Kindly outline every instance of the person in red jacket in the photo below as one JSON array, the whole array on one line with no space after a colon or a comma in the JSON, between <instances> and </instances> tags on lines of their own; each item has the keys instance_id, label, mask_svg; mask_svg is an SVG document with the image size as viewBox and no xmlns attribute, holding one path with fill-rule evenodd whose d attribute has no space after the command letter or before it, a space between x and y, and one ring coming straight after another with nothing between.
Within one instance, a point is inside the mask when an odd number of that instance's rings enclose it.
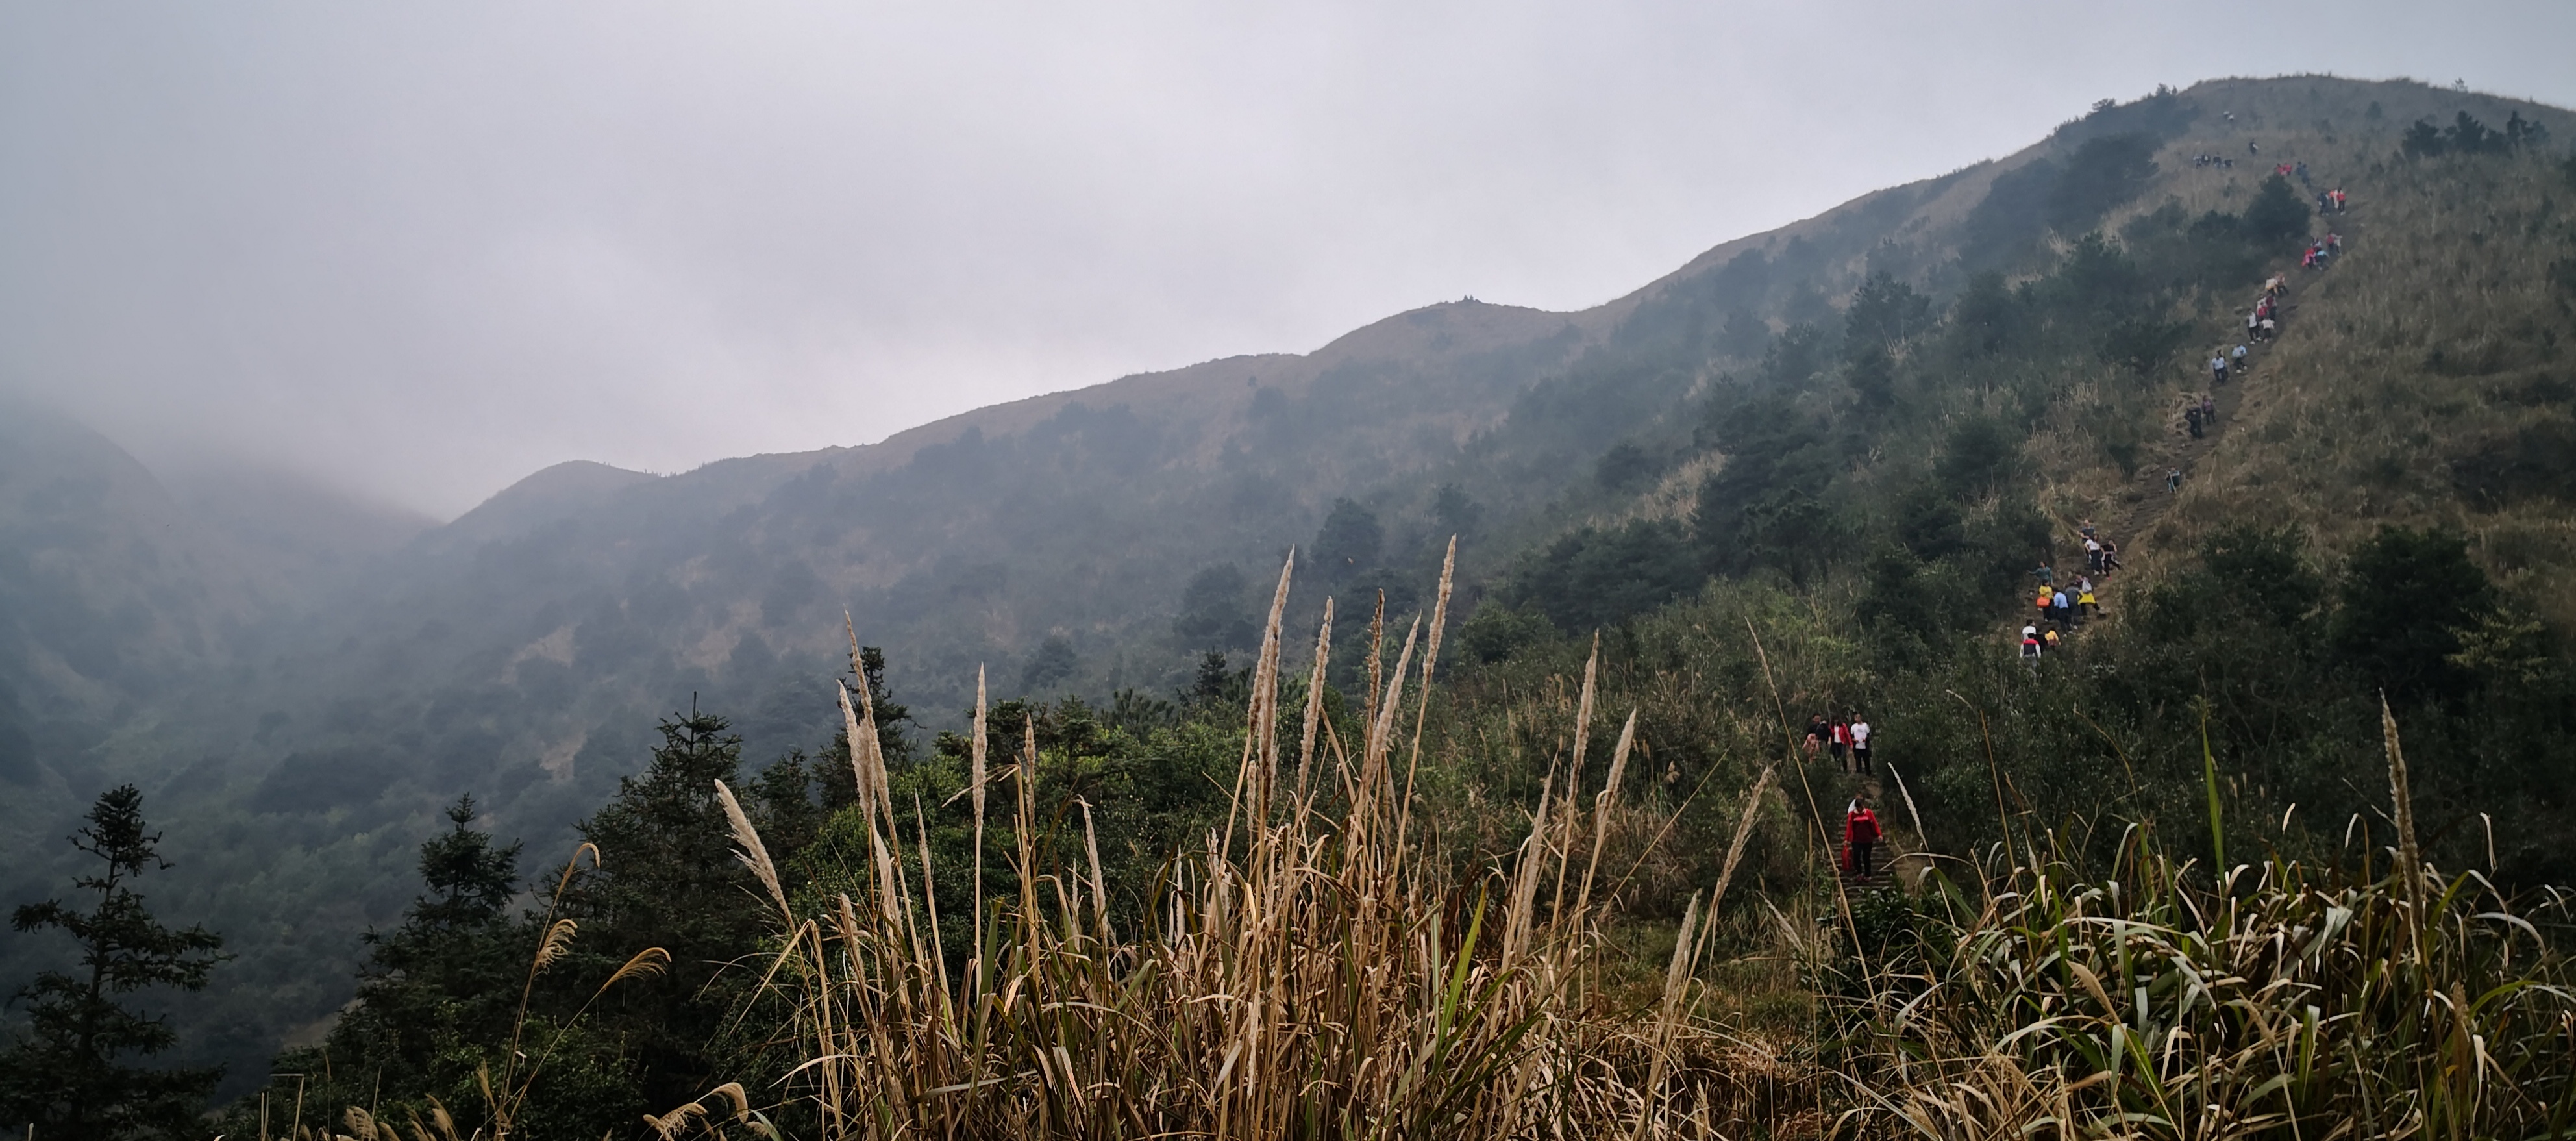
<instances>
[{"instance_id":1,"label":"person in red jacket","mask_svg":"<svg viewBox=\"0 0 2576 1141\"><path fill-rule=\"evenodd\" d=\"M1866 879L1871 875L1873 849L1881 836L1881 828L1874 813L1864 798L1855 798L1847 809L1846 824L1846 838L1852 852L1853 870L1859 878Z\"/></svg>"}]
</instances>

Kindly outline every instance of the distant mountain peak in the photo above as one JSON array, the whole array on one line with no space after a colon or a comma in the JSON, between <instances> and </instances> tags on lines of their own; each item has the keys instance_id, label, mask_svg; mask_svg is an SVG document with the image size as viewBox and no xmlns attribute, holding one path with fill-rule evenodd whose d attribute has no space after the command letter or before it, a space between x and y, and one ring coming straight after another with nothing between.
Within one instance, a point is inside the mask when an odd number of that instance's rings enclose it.
<instances>
[{"instance_id":1,"label":"distant mountain peak","mask_svg":"<svg viewBox=\"0 0 2576 1141\"><path fill-rule=\"evenodd\" d=\"M508 486L447 525L424 537L439 547L473 545L521 533L548 522L580 513L631 487L652 483L662 477L593 461L573 460L550 465Z\"/></svg>"}]
</instances>

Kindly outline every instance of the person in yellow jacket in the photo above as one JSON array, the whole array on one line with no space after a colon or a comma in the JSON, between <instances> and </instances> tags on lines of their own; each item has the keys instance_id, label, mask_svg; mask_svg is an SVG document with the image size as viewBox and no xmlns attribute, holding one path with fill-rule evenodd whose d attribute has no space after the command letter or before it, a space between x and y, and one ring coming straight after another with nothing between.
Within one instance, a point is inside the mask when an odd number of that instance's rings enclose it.
<instances>
[{"instance_id":1,"label":"person in yellow jacket","mask_svg":"<svg viewBox=\"0 0 2576 1141\"><path fill-rule=\"evenodd\" d=\"M2098 604L2092 587L2087 583L2080 586L2077 598L2077 608L2080 622L2091 620L2098 611Z\"/></svg>"}]
</instances>

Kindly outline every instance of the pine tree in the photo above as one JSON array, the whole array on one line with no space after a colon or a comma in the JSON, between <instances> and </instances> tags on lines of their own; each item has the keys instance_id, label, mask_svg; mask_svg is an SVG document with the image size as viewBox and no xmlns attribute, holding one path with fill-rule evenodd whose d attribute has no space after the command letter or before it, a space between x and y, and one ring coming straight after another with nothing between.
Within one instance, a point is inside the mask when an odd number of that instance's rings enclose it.
<instances>
[{"instance_id":1,"label":"pine tree","mask_svg":"<svg viewBox=\"0 0 2576 1141\"><path fill-rule=\"evenodd\" d=\"M2279 174L2273 174L2265 179L2243 215L2244 231L2249 238L2257 242L2278 243L2305 237L2310 231L2311 209Z\"/></svg>"},{"instance_id":2,"label":"pine tree","mask_svg":"<svg viewBox=\"0 0 2576 1141\"><path fill-rule=\"evenodd\" d=\"M730 1011L757 975L743 972L722 975L722 967L760 943L767 919L748 874L733 854L730 826L713 788L718 779L739 788L742 740L723 717L694 710L659 723L662 740L643 775L621 778L618 796L577 827L600 852L599 871L582 877L565 908L581 925L571 966L549 974L539 985L570 987L553 998L568 1008L579 1004L628 954L647 946L666 948L672 961L667 976L630 983L592 1009L592 1023L635 1060L645 1105L677 1105L735 1075L712 1053Z\"/></svg>"},{"instance_id":3,"label":"pine tree","mask_svg":"<svg viewBox=\"0 0 2576 1141\"><path fill-rule=\"evenodd\" d=\"M573 1017L599 976L595 962L583 961L540 974L538 1000L522 1019L520 1004L543 923L512 906L521 883L519 844L498 845L478 827L469 795L445 811L451 827L421 844L419 866L424 888L395 930L368 932L355 1004L341 1016L321 1045L278 1054L265 1098L272 1114L291 1103L302 1107L302 1119L276 1121L281 1133L337 1119L355 1105L389 1123L432 1118L432 1099L460 1118L459 1136L490 1125L488 1088L510 1097L512 1076L533 1073L526 1100L511 1104L512 1137L593 1136L632 1121L646 1108L634 1067L608 1036ZM253 1136L261 1119L257 1098L246 1097L232 1107L225 1123L231 1136Z\"/></svg>"},{"instance_id":4,"label":"pine tree","mask_svg":"<svg viewBox=\"0 0 2576 1141\"><path fill-rule=\"evenodd\" d=\"M513 913L510 904L519 884L519 843L496 846L488 833L470 826L477 817L471 796L462 797L445 812L451 828L422 844L419 865L425 891L408 907L403 924L391 932L368 932L369 954L360 974L357 1006L337 1023L321 1049L328 1059L280 1058L280 1071L333 1072L353 1086L344 1093L353 1102L379 1087L401 1098L431 1093L462 1106L473 1089L474 1070L507 1044L535 933Z\"/></svg>"},{"instance_id":5,"label":"pine tree","mask_svg":"<svg viewBox=\"0 0 2576 1141\"><path fill-rule=\"evenodd\" d=\"M152 1069L132 1063L170 1049L176 1036L163 1019L137 1013L123 1005L123 997L155 986L200 991L223 956L220 937L198 925L175 931L154 919L131 884L146 871L168 869L140 809L141 793L127 784L101 794L71 844L104 862L103 872L74 879L76 890L96 894L96 904L84 913L55 900L17 907L11 925L22 933L58 928L77 941L81 967L75 972L45 971L16 995L28 1009L32 1034L0 1055L0 1112L39 1136L127 1141L195 1136L219 1069Z\"/></svg>"}]
</instances>

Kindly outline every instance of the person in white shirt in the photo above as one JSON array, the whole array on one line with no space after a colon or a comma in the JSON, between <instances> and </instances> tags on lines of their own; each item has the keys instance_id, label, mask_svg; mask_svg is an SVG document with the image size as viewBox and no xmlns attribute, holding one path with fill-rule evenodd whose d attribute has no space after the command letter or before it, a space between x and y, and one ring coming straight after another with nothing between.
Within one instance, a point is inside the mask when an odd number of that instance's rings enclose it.
<instances>
[{"instance_id":1,"label":"person in white shirt","mask_svg":"<svg viewBox=\"0 0 2576 1141\"><path fill-rule=\"evenodd\" d=\"M1854 713L1849 729L1854 768L1859 774L1867 775L1871 774L1871 726L1861 715Z\"/></svg>"}]
</instances>

